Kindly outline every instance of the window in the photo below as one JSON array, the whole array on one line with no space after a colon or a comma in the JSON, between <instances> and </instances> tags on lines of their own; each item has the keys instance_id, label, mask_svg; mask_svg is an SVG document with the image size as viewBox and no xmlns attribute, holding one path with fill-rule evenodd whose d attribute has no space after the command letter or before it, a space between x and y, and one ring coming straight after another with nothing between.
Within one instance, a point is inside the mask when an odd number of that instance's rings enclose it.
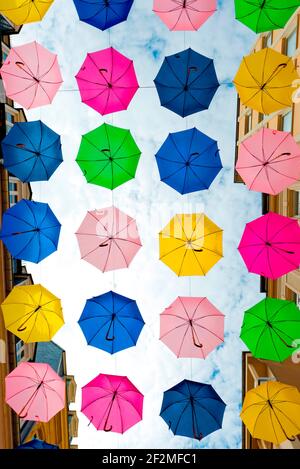
<instances>
[{"instance_id":1,"label":"window","mask_svg":"<svg viewBox=\"0 0 300 469\"><path fill-rule=\"evenodd\" d=\"M12 128L15 121L15 117L14 114L9 113L11 112L6 112L6 128L7 132Z\"/></svg>"},{"instance_id":2,"label":"window","mask_svg":"<svg viewBox=\"0 0 300 469\"><path fill-rule=\"evenodd\" d=\"M249 133L252 128L252 113L245 115L245 134Z\"/></svg>"},{"instance_id":3,"label":"window","mask_svg":"<svg viewBox=\"0 0 300 469\"><path fill-rule=\"evenodd\" d=\"M295 196L294 203L294 212L293 216L298 217L300 217L300 192L296 191L294 191Z\"/></svg>"},{"instance_id":4,"label":"window","mask_svg":"<svg viewBox=\"0 0 300 469\"><path fill-rule=\"evenodd\" d=\"M13 183L9 182L9 192L17 192L18 188L17 183Z\"/></svg>"},{"instance_id":5,"label":"window","mask_svg":"<svg viewBox=\"0 0 300 469\"><path fill-rule=\"evenodd\" d=\"M265 114L259 113L258 118L258 123L259 123L263 121L265 116L263 115Z\"/></svg>"},{"instance_id":6,"label":"window","mask_svg":"<svg viewBox=\"0 0 300 469\"><path fill-rule=\"evenodd\" d=\"M286 39L286 45L285 52L287 56L293 57L295 54L297 47L297 29L295 29Z\"/></svg>"},{"instance_id":7,"label":"window","mask_svg":"<svg viewBox=\"0 0 300 469\"><path fill-rule=\"evenodd\" d=\"M286 114L282 116L282 122L281 126L283 131L292 132L293 116L291 111Z\"/></svg>"},{"instance_id":8,"label":"window","mask_svg":"<svg viewBox=\"0 0 300 469\"><path fill-rule=\"evenodd\" d=\"M267 48L271 47L273 40L273 35L272 30L266 37L265 35L264 46L266 48Z\"/></svg>"},{"instance_id":9,"label":"window","mask_svg":"<svg viewBox=\"0 0 300 469\"><path fill-rule=\"evenodd\" d=\"M18 196L14 194L10 194L9 196L10 206L11 206L17 203L18 201Z\"/></svg>"}]
</instances>

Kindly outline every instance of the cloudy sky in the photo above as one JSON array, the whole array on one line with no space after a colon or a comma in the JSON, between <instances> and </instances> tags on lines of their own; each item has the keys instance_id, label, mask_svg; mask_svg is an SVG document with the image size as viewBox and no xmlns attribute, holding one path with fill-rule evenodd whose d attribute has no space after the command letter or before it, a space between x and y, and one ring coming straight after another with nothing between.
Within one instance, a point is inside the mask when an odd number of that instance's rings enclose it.
<instances>
[{"instance_id":1,"label":"cloudy sky","mask_svg":"<svg viewBox=\"0 0 300 469\"><path fill-rule=\"evenodd\" d=\"M260 215L260 196L248 192L243 185L233 185L233 170L235 147L236 94L233 88L225 84L220 87L209 110L195 115L185 120L160 106L156 91L151 86L164 57L190 46L197 51L214 59L219 81L228 84L235 74L242 56L248 52L256 36L234 19L233 0L219 1L219 11L196 33L171 33L152 11L152 0L136 0L128 21L113 28L109 35L79 21L72 0L56 0L42 23L24 26L21 33L13 39L15 45L36 40L58 54L65 82L52 105L26 113L29 120L40 119L62 135L64 162L48 183L33 183L34 200L48 202L63 225L58 251L37 265L27 264L37 283L41 283L62 299L66 324L54 339L67 351L68 372L75 375L78 387L76 407L80 421L78 444L81 448L239 448L241 444L241 427L239 416L241 401L241 353L243 346L239 339L243 311L260 299L258 277L248 273L237 251L237 246L246 222ZM189 213L203 211L224 229L224 257L206 277L179 278L158 259L158 233L175 213ZM224 168L210 190L190 196L181 196L160 181L154 155L169 133L194 126L218 141ZM179 295L207 296L226 316L225 344L212 353L206 360L177 359L159 340L159 314ZM80 259L75 233L87 210L111 206L113 198L116 206L137 219L143 246L129 269L105 274ZM134 61L139 82L142 87L136 95L127 111L103 118L81 102L74 76L78 71L87 53L105 48L110 44ZM130 129L142 151L136 179L118 188L114 192L86 183L75 161L82 134L95 128L104 122ZM87 298L99 295L111 289L136 300L146 323L136 347L113 356L87 346L77 322ZM227 405L223 429L204 439L201 443L173 435L159 415L163 392L185 378L212 384ZM101 372L128 376L145 396L143 421L122 435L98 432L80 412L81 387Z\"/></svg>"}]
</instances>

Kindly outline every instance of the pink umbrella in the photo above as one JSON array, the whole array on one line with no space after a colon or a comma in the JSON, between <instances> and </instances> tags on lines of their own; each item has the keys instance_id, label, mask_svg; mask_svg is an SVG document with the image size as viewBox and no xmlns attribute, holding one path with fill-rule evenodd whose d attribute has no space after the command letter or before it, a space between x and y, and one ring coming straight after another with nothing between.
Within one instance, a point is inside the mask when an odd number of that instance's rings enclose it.
<instances>
[{"instance_id":1,"label":"pink umbrella","mask_svg":"<svg viewBox=\"0 0 300 469\"><path fill-rule=\"evenodd\" d=\"M300 260L300 228L297 220L286 217L275 213L269 212L269 213L247 224L238 248L241 255L249 271L274 280L294 270L299 268Z\"/></svg>"},{"instance_id":2,"label":"pink umbrella","mask_svg":"<svg viewBox=\"0 0 300 469\"><path fill-rule=\"evenodd\" d=\"M127 268L138 251L141 247L141 242L135 220L115 207L113 206L108 208L88 212L78 230L76 234L82 258L104 272L118 269Z\"/></svg>"},{"instance_id":3,"label":"pink umbrella","mask_svg":"<svg viewBox=\"0 0 300 469\"><path fill-rule=\"evenodd\" d=\"M236 169L250 190L276 195L300 179L300 150L292 135L288 132L285 132L264 128L241 143L239 150L239 154Z\"/></svg>"},{"instance_id":4,"label":"pink umbrella","mask_svg":"<svg viewBox=\"0 0 300 469\"><path fill-rule=\"evenodd\" d=\"M139 87L134 68L133 61L129 59L111 47L104 50L92 53L88 53L84 62L76 77L82 100L86 104L91 107L102 115L116 112L126 110Z\"/></svg>"},{"instance_id":5,"label":"pink umbrella","mask_svg":"<svg viewBox=\"0 0 300 469\"><path fill-rule=\"evenodd\" d=\"M63 82L56 54L54 54L35 41L24 45L12 48L0 70L4 85L5 90L7 97L15 101L25 108L28 109L50 104L53 100L58 90Z\"/></svg>"},{"instance_id":6,"label":"pink umbrella","mask_svg":"<svg viewBox=\"0 0 300 469\"><path fill-rule=\"evenodd\" d=\"M33 421L47 422L65 407L65 382L47 363L40 363L22 362L5 378L6 388L6 403L18 414L21 419Z\"/></svg>"},{"instance_id":7,"label":"pink umbrella","mask_svg":"<svg viewBox=\"0 0 300 469\"><path fill-rule=\"evenodd\" d=\"M160 316L160 338L174 353L177 357L194 358L205 358L214 349L224 341L224 316L207 298L195 297L178 297Z\"/></svg>"},{"instance_id":8,"label":"pink umbrella","mask_svg":"<svg viewBox=\"0 0 300 469\"><path fill-rule=\"evenodd\" d=\"M217 11L217 0L154 0L153 11L158 15L171 31L197 31L207 19Z\"/></svg>"},{"instance_id":9,"label":"pink umbrella","mask_svg":"<svg viewBox=\"0 0 300 469\"><path fill-rule=\"evenodd\" d=\"M82 388L82 405L81 410L95 427L98 430L103 430L107 432L123 433L140 421L142 420L143 408L143 401L144 397L140 391L135 387L127 377L104 374L100 374Z\"/></svg>"}]
</instances>

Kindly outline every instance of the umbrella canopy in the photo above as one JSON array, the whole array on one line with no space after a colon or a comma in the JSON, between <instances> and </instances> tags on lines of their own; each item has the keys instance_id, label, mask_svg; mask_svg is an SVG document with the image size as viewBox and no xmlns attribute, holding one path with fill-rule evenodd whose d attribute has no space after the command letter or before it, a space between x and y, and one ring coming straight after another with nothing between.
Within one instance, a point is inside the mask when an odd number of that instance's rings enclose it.
<instances>
[{"instance_id":1,"label":"umbrella canopy","mask_svg":"<svg viewBox=\"0 0 300 469\"><path fill-rule=\"evenodd\" d=\"M7 97L15 101L27 110L45 105L51 104L63 81L58 63L57 56L35 41L30 43L20 46L11 49L8 56L2 66L0 71Z\"/></svg>"},{"instance_id":2,"label":"umbrella canopy","mask_svg":"<svg viewBox=\"0 0 300 469\"><path fill-rule=\"evenodd\" d=\"M153 11L158 15L171 31L197 31L210 16L214 14L217 9L217 0L154 0Z\"/></svg>"},{"instance_id":3,"label":"umbrella canopy","mask_svg":"<svg viewBox=\"0 0 300 469\"><path fill-rule=\"evenodd\" d=\"M113 206L104 209L89 211L80 226L76 234L82 258L99 269L104 272L124 268L128 268L131 262L141 247L141 242L135 220L115 207Z\"/></svg>"},{"instance_id":4,"label":"umbrella canopy","mask_svg":"<svg viewBox=\"0 0 300 469\"><path fill-rule=\"evenodd\" d=\"M60 136L40 121L33 121L31 122L25 122L15 123L11 130L1 143L4 161L4 165L7 170L23 182L47 181L63 161Z\"/></svg>"},{"instance_id":5,"label":"umbrella canopy","mask_svg":"<svg viewBox=\"0 0 300 469\"><path fill-rule=\"evenodd\" d=\"M235 6L236 18L255 32L258 33L284 28L289 19L300 5L300 0L255 0L250 1L246 0L235 0Z\"/></svg>"},{"instance_id":6,"label":"umbrella canopy","mask_svg":"<svg viewBox=\"0 0 300 469\"><path fill-rule=\"evenodd\" d=\"M51 340L56 333L63 325L64 321L61 304L59 299L41 285L37 285L15 286L1 305L5 326L7 329L26 343L37 342L46 342Z\"/></svg>"},{"instance_id":7,"label":"umbrella canopy","mask_svg":"<svg viewBox=\"0 0 300 469\"><path fill-rule=\"evenodd\" d=\"M292 97L295 91L294 82L299 79L293 59L274 50L269 48L265 48L261 50L244 57L239 69L234 79L235 85L243 105L251 108L263 114L270 114L292 106Z\"/></svg>"},{"instance_id":8,"label":"umbrella canopy","mask_svg":"<svg viewBox=\"0 0 300 469\"><path fill-rule=\"evenodd\" d=\"M300 434L300 394L297 388L283 383L270 381L262 384L255 388L248 391L245 397L241 413L241 418L244 423L251 434L253 438L262 439L278 445L289 439L294 440L296 435Z\"/></svg>"},{"instance_id":9,"label":"umbrella canopy","mask_svg":"<svg viewBox=\"0 0 300 469\"><path fill-rule=\"evenodd\" d=\"M15 449L25 450L29 449L38 450L56 450L60 448L56 445L53 445L41 440L34 438L34 439L26 443L20 445Z\"/></svg>"},{"instance_id":10,"label":"umbrella canopy","mask_svg":"<svg viewBox=\"0 0 300 469\"><path fill-rule=\"evenodd\" d=\"M80 20L101 30L105 30L124 21L126 21L132 6L134 0L89 0L88 2L85 0L73 0Z\"/></svg>"},{"instance_id":11,"label":"umbrella canopy","mask_svg":"<svg viewBox=\"0 0 300 469\"><path fill-rule=\"evenodd\" d=\"M99 296L87 300L84 310L78 322L83 332L88 344L112 354L136 345L138 339L144 324L143 318L135 301L111 291Z\"/></svg>"},{"instance_id":12,"label":"umbrella canopy","mask_svg":"<svg viewBox=\"0 0 300 469\"><path fill-rule=\"evenodd\" d=\"M160 316L160 338L173 352L177 357L192 358L205 358L213 350L224 341L224 316L207 298L187 297L178 297Z\"/></svg>"},{"instance_id":13,"label":"umbrella canopy","mask_svg":"<svg viewBox=\"0 0 300 469\"><path fill-rule=\"evenodd\" d=\"M202 55L189 48L176 54L166 57L154 81L159 97L161 105L183 117L208 109L211 102L219 86L213 60Z\"/></svg>"},{"instance_id":14,"label":"umbrella canopy","mask_svg":"<svg viewBox=\"0 0 300 469\"><path fill-rule=\"evenodd\" d=\"M48 364L42 363L22 362L5 378L6 392L6 402L18 415L21 419L30 421L47 422L65 407L65 382Z\"/></svg>"},{"instance_id":15,"label":"umbrella canopy","mask_svg":"<svg viewBox=\"0 0 300 469\"><path fill-rule=\"evenodd\" d=\"M54 0L0 0L0 12L4 15L16 25L21 25L23 24L41 21L45 15L52 4Z\"/></svg>"},{"instance_id":16,"label":"umbrella canopy","mask_svg":"<svg viewBox=\"0 0 300 469\"><path fill-rule=\"evenodd\" d=\"M98 430L103 430L106 432L113 432L122 434L137 423L142 420L143 408L143 401L144 397L140 391L135 387L127 377L104 374L100 374L82 388L82 405L81 410L94 426Z\"/></svg>"},{"instance_id":17,"label":"umbrella canopy","mask_svg":"<svg viewBox=\"0 0 300 469\"><path fill-rule=\"evenodd\" d=\"M105 187L112 190L135 177L136 172L141 153L131 134L130 130L120 128L106 124L101 125L101 126L86 134L82 138L80 148L76 160L84 175L88 183Z\"/></svg>"},{"instance_id":18,"label":"umbrella canopy","mask_svg":"<svg viewBox=\"0 0 300 469\"><path fill-rule=\"evenodd\" d=\"M277 195L300 179L300 149L293 137L289 132L283 132L266 128L262 128L261 130L245 140L240 144L237 164L236 169L250 190L261 192L273 195Z\"/></svg>"},{"instance_id":19,"label":"umbrella canopy","mask_svg":"<svg viewBox=\"0 0 300 469\"><path fill-rule=\"evenodd\" d=\"M221 161L217 142L204 134L195 128L170 134L156 155L157 163L160 175L162 181L182 194L185 194L208 189L216 177L223 167Z\"/></svg>"},{"instance_id":20,"label":"umbrella canopy","mask_svg":"<svg viewBox=\"0 0 300 469\"><path fill-rule=\"evenodd\" d=\"M164 395L160 415L174 434L201 440L208 435L222 428L223 417L226 405L211 385L188 380L184 380L163 393Z\"/></svg>"},{"instance_id":21,"label":"umbrella canopy","mask_svg":"<svg viewBox=\"0 0 300 469\"><path fill-rule=\"evenodd\" d=\"M241 255L249 271L274 280L290 272L299 268L300 262L300 228L297 220L286 217L275 213L269 212L269 213L247 224L238 248Z\"/></svg>"},{"instance_id":22,"label":"umbrella canopy","mask_svg":"<svg viewBox=\"0 0 300 469\"><path fill-rule=\"evenodd\" d=\"M298 308L294 302L285 300L270 298L266 298L245 312L243 323L240 336L243 341L251 351L253 356L261 359L272 360L278 362L282 362L292 355L295 351L293 344L300 336L300 313Z\"/></svg>"},{"instance_id":23,"label":"umbrella canopy","mask_svg":"<svg viewBox=\"0 0 300 469\"><path fill-rule=\"evenodd\" d=\"M206 275L211 268L223 257L223 230L219 227L202 212L197 214L176 214L159 234L160 252L160 260L164 263L179 276L201 276Z\"/></svg>"},{"instance_id":24,"label":"umbrella canopy","mask_svg":"<svg viewBox=\"0 0 300 469\"><path fill-rule=\"evenodd\" d=\"M86 58L76 77L82 101L102 115L116 112L126 110L139 87L134 68L133 61L123 55L111 47L104 50L92 53L88 53Z\"/></svg>"}]
</instances>

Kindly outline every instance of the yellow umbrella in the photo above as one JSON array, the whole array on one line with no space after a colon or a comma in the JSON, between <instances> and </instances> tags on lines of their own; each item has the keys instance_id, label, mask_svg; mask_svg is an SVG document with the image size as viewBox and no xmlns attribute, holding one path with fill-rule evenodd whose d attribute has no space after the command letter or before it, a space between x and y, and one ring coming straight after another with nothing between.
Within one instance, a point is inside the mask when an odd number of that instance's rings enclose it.
<instances>
[{"instance_id":1,"label":"yellow umbrella","mask_svg":"<svg viewBox=\"0 0 300 469\"><path fill-rule=\"evenodd\" d=\"M297 388L286 384L270 381L259 386L247 392L244 401L241 413L241 418L251 434L255 438L271 442L278 445L288 439L294 441L296 435L300 434L300 394Z\"/></svg>"},{"instance_id":2,"label":"yellow umbrella","mask_svg":"<svg viewBox=\"0 0 300 469\"><path fill-rule=\"evenodd\" d=\"M64 322L61 304L59 299L41 285L20 286L16 286L6 298L1 305L6 328L21 339L26 343L50 341L55 334L62 326Z\"/></svg>"},{"instance_id":3,"label":"yellow umbrella","mask_svg":"<svg viewBox=\"0 0 300 469\"><path fill-rule=\"evenodd\" d=\"M292 105L292 96L295 91L294 87L299 77L292 59L270 48L266 48L260 51L244 57L239 69L235 77L234 82L241 100L243 104L263 114L269 114L283 109Z\"/></svg>"},{"instance_id":4,"label":"yellow umbrella","mask_svg":"<svg viewBox=\"0 0 300 469\"><path fill-rule=\"evenodd\" d=\"M52 4L54 0L0 0L0 12L4 15L16 25L21 25L26 23L30 23L34 22L41 21L48 10Z\"/></svg>"},{"instance_id":5,"label":"yellow umbrella","mask_svg":"<svg viewBox=\"0 0 300 469\"><path fill-rule=\"evenodd\" d=\"M179 276L204 276L223 256L222 246L223 230L220 228L203 213L196 214L177 214L159 234L160 246L160 260L162 261Z\"/></svg>"}]
</instances>

